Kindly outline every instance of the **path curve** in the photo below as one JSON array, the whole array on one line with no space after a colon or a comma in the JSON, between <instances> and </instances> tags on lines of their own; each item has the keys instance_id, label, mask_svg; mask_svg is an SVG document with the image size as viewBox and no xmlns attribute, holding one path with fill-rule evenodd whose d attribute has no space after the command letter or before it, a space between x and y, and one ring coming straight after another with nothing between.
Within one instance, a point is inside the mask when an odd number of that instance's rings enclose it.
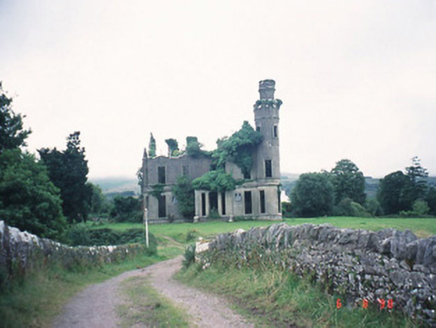
<instances>
[{"instance_id":1,"label":"path curve","mask_svg":"<svg viewBox=\"0 0 436 328\"><path fill-rule=\"evenodd\" d=\"M149 276L151 284L159 293L172 301L177 307L185 309L191 317L193 326L204 327L233 327L237 328L254 327L254 325L248 322L241 316L229 309L227 301L221 298L184 285L171 277L180 269L183 256L157 263L143 269L126 272L116 277L99 284L92 285L76 295L65 307L63 313L54 320L53 328L74 328L78 327L99 328L117 328L118 320L116 313L116 307L122 303L122 298L119 284L127 278L138 276Z\"/></svg>"}]
</instances>

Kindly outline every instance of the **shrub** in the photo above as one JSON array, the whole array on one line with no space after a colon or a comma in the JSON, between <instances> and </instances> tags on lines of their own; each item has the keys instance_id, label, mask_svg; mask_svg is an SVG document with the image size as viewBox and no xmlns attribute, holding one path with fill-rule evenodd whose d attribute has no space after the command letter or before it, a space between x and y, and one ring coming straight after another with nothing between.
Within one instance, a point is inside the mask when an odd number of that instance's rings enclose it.
<instances>
[{"instance_id":1,"label":"shrub","mask_svg":"<svg viewBox=\"0 0 436 328\"><path fill-rule=\"evenodd\" d=\"M184 259L182 263L184 268L186 269L190 267L191 265L195 263L195 251L196 247L195 244L191 244L186 248L184 256Z\"/></svg>"}]
</instances>

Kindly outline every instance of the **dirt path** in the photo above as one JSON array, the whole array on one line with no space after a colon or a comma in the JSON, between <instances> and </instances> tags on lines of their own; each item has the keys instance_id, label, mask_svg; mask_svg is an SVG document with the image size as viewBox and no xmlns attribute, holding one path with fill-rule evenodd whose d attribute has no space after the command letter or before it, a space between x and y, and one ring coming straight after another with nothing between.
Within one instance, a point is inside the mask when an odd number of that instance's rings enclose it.
<instances>
[{"instance_id":1,"label":"dirt path","mask_svg":"<svg viewBox=\"0 0 436 328\"><path fill-rule=\"evenodd\" d=\"M161 294L172 301L177 306L186 310L193 320L193 326L204 327L255 327L229 309L226 301L220 298L186 286L172 279L173 274L181 268L182 257L180 256L174 259L154 264L144 269L136 270L124 273L103 283L93 285L76 295L66 306L62 315L56 318L53 327L58 328L82 327L93 328L101 327L108 328L117 327L118 319L116 313L116 307L122 303L119 287L121 282L128 278L136 276L150 276L151 285Z\"/></svg>"}]
</instances>

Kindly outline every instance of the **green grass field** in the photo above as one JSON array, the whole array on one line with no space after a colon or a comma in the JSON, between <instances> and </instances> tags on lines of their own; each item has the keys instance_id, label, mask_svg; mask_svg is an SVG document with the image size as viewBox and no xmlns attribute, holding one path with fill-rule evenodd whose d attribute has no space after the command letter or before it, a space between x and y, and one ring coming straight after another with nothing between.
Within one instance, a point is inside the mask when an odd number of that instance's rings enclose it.
<instances>
[{"instance_id":1,"label":"green grass field","mask_svg":"<svg viewBox=\"0 0 436 328\"><path fill-rule=\"evenodd\" d=\"M436 218L368 218L346 217L323 217L321 218L311 218L283 219L287 224L294 225L307 223L316 224L328 223L340 228L348 228L363 229L377 231L386 228L394 228L403 231L408 228L415 233L418 237L424 238L436 234ZM205 238L209 238L221 233L234 231L240 228L247 230L253 227L268 226L279 221L250 221L234 222L230 223L222 221L211 221L199 223L183 223L155 224L149 226L150 232L158 236L167 236L174 239L179 242L186 243L187 232L195 230L197 235ZM90 222L89 226L96 229L101 228L108 228L116 230L124 230L134 228L143 228L143 224L137 223L113 223L93 225Z\"/></svg>"}]
</instances>

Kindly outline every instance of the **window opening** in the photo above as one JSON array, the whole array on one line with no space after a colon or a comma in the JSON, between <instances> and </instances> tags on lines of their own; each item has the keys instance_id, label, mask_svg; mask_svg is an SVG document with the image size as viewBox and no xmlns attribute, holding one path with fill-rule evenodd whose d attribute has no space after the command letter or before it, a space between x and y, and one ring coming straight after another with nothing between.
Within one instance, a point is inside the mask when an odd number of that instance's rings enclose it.
<instances>
[{"instance_id":1,"label":"window opening","mask_svg":"<svg viewBox=\"0 0 436 328\"><path fill-rule=\"evenodd\" d=\"M166 196L164 195L160 195L158 199L158 216L161 218L166 217Z\"/></svg>"},{"instance_id":2,"label":"window opening","mask_svg":"<svg viewBox=\"0 0 436 328\"><path fill-rule=\"evenodd\" d=\"M202 193L201 196L202 211L202 215L203 217L206 216L206 197L205 193Z\"/></svg>"},{"instance_id":3,"label":"window opening","mask_svg":"<svg viewBox=\"0 0 436 328\"><path fill-rule=\"evenodd\" d=\"M274 125L273 130L273 137L276 138L278 137L278 126L276 125Z\"/></svg>"},{"instance_id":4,"label":"window opening","mask_svg":"<svg viewBox=\"0 0 436 328\"><path fill-rule=\"evenodd\" d=\"M222 192L221 195L221 201L222 215L226 215L226 205L225 192Z\"/></svg>"},{"instance_id":5,"label":"window opening","mask_svg":"<svg viewBox=\"0 0 436 328\"><path fill-rule=\"evenodd\" d=\"M159 166L158 169L158 183L165 184L166 182L166 176L165 167L163 166Z\"/></svg>"},{"instance_id":6,"label":"window opening","mask_svg":"<svg viewBox=\"0 0 436 328\"><path fill-rule=\"evenodd\" d=\"M261 213L265 213L266 212L265 205L265 192L264 190L260 190L260 211Z\"/></svg>"},{"instance_id":7,"label":"window opening","mask_svg":"<svg viewBox=\"0 0 436 328\"><path fill-rule=\"evenodd\" d=\"M272 177L272 161L270 160L265 160L265 177L268 178Z\"/></svg>"},{"instance_id":8,"label":"window opening","mask_svg":"<svg viewBox=\"0 0 436 328\"><path fill-rule=\"evenodd\" d=\"M245 191L244 194L245 212L245 214L252 214L252 202L251 191Z\"/></svg>"}]
</instances>

